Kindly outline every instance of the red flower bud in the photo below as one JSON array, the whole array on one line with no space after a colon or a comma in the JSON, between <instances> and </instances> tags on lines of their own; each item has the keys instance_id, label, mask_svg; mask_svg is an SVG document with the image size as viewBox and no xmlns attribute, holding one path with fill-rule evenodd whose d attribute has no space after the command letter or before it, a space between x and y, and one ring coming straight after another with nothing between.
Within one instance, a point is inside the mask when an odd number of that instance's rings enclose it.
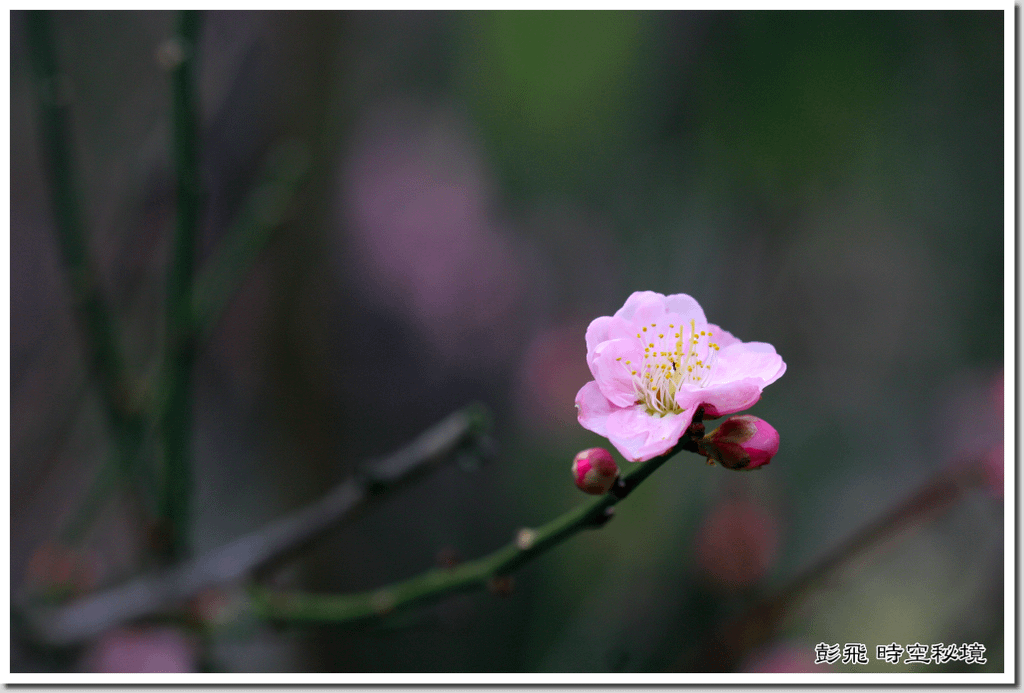
<instances>
[{"instance_id":1,"label":"red flower bud","mask_svg":"<svg viewBox=\"0 0 1024 693\"><path fill-rule=\"evenodd\" d=\"M589 494L596 495L601 495L607 492L615 482L619 475L619 469L611 455L607 450L600 448L592 448L580 452L576 455L572 466L572 470L577 487Z\"/></svg>"},{"instance_id":2,"label":"red flower bud","mask_svg":"<svg viewBox=\"0 0 1024 693\"><path fill-rule=\"evenodd\" d=\"M717 461L728 469L752 469L768 464L773 456L778 452L780 437L777 431L765 421L757 417L749 415L741 415L728 418L717 428L703 438L700 444L700 451L711 460Z\"/></svg>"}]
</instances>

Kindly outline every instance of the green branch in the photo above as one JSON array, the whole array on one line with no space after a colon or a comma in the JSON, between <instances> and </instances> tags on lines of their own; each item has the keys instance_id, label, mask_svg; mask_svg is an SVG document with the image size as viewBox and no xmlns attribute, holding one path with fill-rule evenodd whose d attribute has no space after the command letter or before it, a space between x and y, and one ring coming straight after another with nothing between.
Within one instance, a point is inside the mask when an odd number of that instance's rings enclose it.
<instances>
[{"instance_id":1,"label":"green branch","mask_svg":"<svg viewBox=\"0 0 1024 693\"><path fill-rule=\"evenodd\" d=\"M274 621L291 621L344 623L379 617L397 609L437 599L450 594L484 588L583 530L602 526L611 516L616 505L671 457L683 450L696 452L696 442L703 435L702 412L699 412L687 433L672 450L642 464L623 476L611 491L584 504L570 510L539 528L520 530L513 542L486 556L450 569L431 569L413 578L370 591L351 594L335 595L273 590L261 587L251 588L250 593L254 613L261 618Z\"/></svg>"},{"instance_id":2,"label":"green branch","mask_svg":"<svg viewBox=\"0 0 1024 693\"><path fill-rule=\"evenodd\" d=\"M181 558L186 554L189 539L190 499L192 480L190 459L191 377L195 356L195 340L191 331L193 269L200 201L200 187L198 163L198 117L193 73L196 60L201 15L194 11L182 11L179 16L176 39L181 50L180 59L172 71L173 137L174 161L177 191L177 217L167 283L166 312L165 395L163 399L162 428L164 447L164 473L159 512L168 533L167 555L172 558Z\"/></svg>"},{"instance_id":3,"label":"green branch","mask_svg":"<svg viewBox=\"0 0 1024 693\"><path fill-rule=\"evenodd\" d=\"M193 298L192 318L193 332L199 339L207 338L227 305L274 232L280 225L309 167L309 154L305 144L291 139L279 145L268 157L258 185L250 194L237 218L225 234L224 242L196 280Z\"/></svg>"},{"instance_id":4,"label":"green branch","mask_svg":"<svg viewBox=\"0 0 1024 693\"><path fill-rule=\"evenodd\" d=\"M49 12L35 11L29 13L27 21L28 36L38 108L40 144L51 189L58 244L65 273L70 287L73 311L83 331L88 372L99 383L102 403L115 435L112 464L125 477L144 487L140 480L141 468L137 460L145 429L145 413L136 389L126 374L119 336L113 317L101 291L99 274L89 253L74 173L73 152L70 135L70 107L66 77L59 69L53 41ZM100 473L109 476L111 469Z\"/></svg>"}]
</instances>

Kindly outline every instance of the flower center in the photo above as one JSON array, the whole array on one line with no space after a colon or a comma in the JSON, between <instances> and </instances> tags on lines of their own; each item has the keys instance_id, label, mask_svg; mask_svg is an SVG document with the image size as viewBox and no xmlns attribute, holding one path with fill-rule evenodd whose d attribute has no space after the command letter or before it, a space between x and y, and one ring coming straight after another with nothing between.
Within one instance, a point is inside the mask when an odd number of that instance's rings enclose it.
<instances>
[{"instance_id":1,"label":"flower center","mask_svg":"<svg viewBox=\"0 0 1024 693\"><path fill-rule=\"evenodd\" d=\"M656 415L676 414L682 411L675 400L676 391L684 384L694 384L702 388L706 386L710 378L719 348L718 344L711 341L712 333L704 330L698 332L694 320L690 320L689 331L682 325L669 324L659 327L657 323L642 327L637 337L644 349L644 356L641 363L635 364L628 360L622 363L630 372L638 404L644 404L649 414Z\"/></svg>"}]
</instances>

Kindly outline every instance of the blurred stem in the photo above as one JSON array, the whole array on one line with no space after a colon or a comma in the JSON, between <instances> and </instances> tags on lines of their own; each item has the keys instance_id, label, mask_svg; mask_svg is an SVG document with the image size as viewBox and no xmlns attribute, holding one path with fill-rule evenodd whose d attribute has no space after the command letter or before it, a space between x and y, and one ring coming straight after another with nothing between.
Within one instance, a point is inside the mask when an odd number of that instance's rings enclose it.
<instances>
[{"instance_id":1,"label":"blurred stem","mask_svg":"<svg viewBox=\"0 0 1024 693\"><path fill-rule=\"evenodd\" d=\"M172 70L173 152L177 190L177 217L167 284L166 309L166 367L165 380L166 396L163 402L164 477L159 512L168 532L167 558L180 559L186 555L188 548L192 478L190 454L191 376L195 355L195 340L191 332L193 266L200 201L198 159L198 121L194 76L201 17L198 11L183 11L178 15L177 37L181 51L180 61Z\"/></svg>"},{"instance_id":2,"label":"blurred stem","mask_svg":"<svg viewBox=\"0 0 1024 693\"><path fill-rule=\"evenodd\" d=\"M382 498L388 491L413 482L446 461L468 454L478 458L489 456L490 415L482 405L472 405L449 416L391 455L362 465L360 473L337 485L316 501L231 542L198 557L61 606L28 610L24 613L36 641L62 646L81 642L129 620L158 614L209 588L243 579L259 568L312 540L316 535L341 521L373 499Z\"/></svg>"},{"instance_id":3,"label":"blurred stem","mask_svg":"<svg viewBox=\"0 0 1024 693\"><path fill-rule=\"evenodd\" d=\"M259 184L250 194L237 218L225 235L225 240L195 283L191 317L193 333L200 339L208 337L232 296L241 284L276 228L282 223L284 215L309 167L309 151L300 141L290 140L279 145L268 158Z\"/></svg>"},{"instance_id":4,"label":"blurred stem","mask_svg":"<svg viewBox=\"0 0 1024 693\"><path fill-rule=\"evenodd\" d=\"M351 594L333 595L274 590L258 587L250 590L254 612L258 617L270 620L344 623L382 616L393 610L436 599L450 594L494 586L496 580L506 576L543 553L585 529L602 526L611 516L613 507L669 459L682 450L696 451L696 440L704 434L699 412L694 424L675 447L663 455L651 459L620 478L620 483L609 492L565 513L537 529L522 529L511 543L486 556L450 569L432 569L415 577L370 591Z\"/></svg>"},{"instance_id":5,"label":"blurred stem","mask_svg":"<svg viewBox=\"0 0 1024 693\"><path fill-rule=\"evenodd\" d=\"M115 454L101 463L99 470L93 478L86 494L76 510L69 518L59 534L60 542L68 546L75 546L83 540L102 507L103 503L114 488L118 479L118 467Z\"/></svg>"},{"instance_id":6,"label":"blurred stem","mask_svg":"<svg viewBox=\"0 0 1024 693\"><path fill-rule=\"evenodd\" d=\"M102 402L114 433L112 463L114 469L143 486L139 480L140 469L137 460L145 428L145 412L126 374L119 335L110 311L100 289L99 273L89 255L75 178L70 134L70 104L68 79L58 68L49 12L32 10L27 17L28 37L38 106L41 147L51 189L54 215L61 257L71 292L73 310L84 333L87 367L100 386ZM111 476L114 471L105 469L99 474Z\"/></svg>"}]
</instances>

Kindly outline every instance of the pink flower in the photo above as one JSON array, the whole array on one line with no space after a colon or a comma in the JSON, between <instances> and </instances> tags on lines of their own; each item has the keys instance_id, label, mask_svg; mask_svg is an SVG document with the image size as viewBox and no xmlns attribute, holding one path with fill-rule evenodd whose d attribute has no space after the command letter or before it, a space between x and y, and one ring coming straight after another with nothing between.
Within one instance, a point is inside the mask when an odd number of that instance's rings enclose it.
<instances>
[{"instance_id":1,"label":"pink flower","mask_svg":"<svg viewBox=\"0 0 1024 693\"><path fill-rule=\"evenodd\" d=\"M437 349L437 353L462 368L468 363L492 366L514 355L519 331L515 320L528 287L525 272L526 251L496 212L491 177L479 150L462 119L446 110L430 111L411 103L399 102L376 109L359 125L342 173L346 236L344 250L346 269L368 301L406 316Z\"/></svg>"},{"instance_id":2,"label":"pink flower","mask_svg":"<svg viewBox=\"0 0 1024 693\"><path fill-rule=\"evenodd\" d=\"M589 494L596 495L601 495L607 492L615 482L619 475L619 470L617 465L609 452L602 448L590 448L579 453L575 456L572 467L573 474L577 487Z\"/></svg>"},{"instance_id":3,"label":"pink flower","mask_svg":"<svg viewBox=\"0 0 1024 693\"><path fill-rule=\"evenodd\" d=\"M758 342L743 342L708 321L696 300L686 294L665 295L648 291L633 293L613 317L599 317L591 323L586 333L587 361L594 379L583 387L575 397L580 425L609 439L625 458L639 463L671 450L691 423L697 407L704 405L706 419L743 411L759 401L762 389L782 376L787 366L771 345Z\"/></svg>"},{"instance_id":4,"label":"pink flower","mask_svg":"<svg viewBox=\"0 0 1024 693\"><path fill-rule=\"evenodd\" d=\"M710 460L716 460L726 468L751 470L767 464L778 451L780 442L780 435L769 423L757 417L749 415L741 415L728 418L716 429L704 437L700 444L702 454L706 454Z\"/></svg>"},{"instance_id":5,"label":"pink flower","mask_svg":"<svg viewBox=\"0 0 1024 693\"><path fill-rule=\"evenodd\" d=\"M176 629L168 627L146 626L126 626L106 633L90 646L83 656L83 667L86 672L107 673L190 673L195 671L197 664L197 649L194 641Z\"/></svg>"},{"instance_id":6,"label":"pink flower","mask_svg":"<svg viewBox=\"0 0 1024 693\"><path fill-rule=\"evenodd\" d=\"M532 339L523 356L518 385L517 402L520 415L528 427L535 432L539 429L560 435L568 435L576 417L575 412L568 404L582 385L591 377L586 365L575 353L581 327L578 323L542 331Z\"/></svg>"},{"instance_id":7,"label":"pink flower","mask_svg":"<svg viewBox=\"0 0 1024 693\"><path fill-rule=\"evenodd\" d=\"M764 578L776 560L779 544L779 526L773 514L765 507L745 497L724 500L711 511L698 532L695 549L697 566L716 586L729 590L740 589L754 585Z\"/></svg>"}]
</instances>

